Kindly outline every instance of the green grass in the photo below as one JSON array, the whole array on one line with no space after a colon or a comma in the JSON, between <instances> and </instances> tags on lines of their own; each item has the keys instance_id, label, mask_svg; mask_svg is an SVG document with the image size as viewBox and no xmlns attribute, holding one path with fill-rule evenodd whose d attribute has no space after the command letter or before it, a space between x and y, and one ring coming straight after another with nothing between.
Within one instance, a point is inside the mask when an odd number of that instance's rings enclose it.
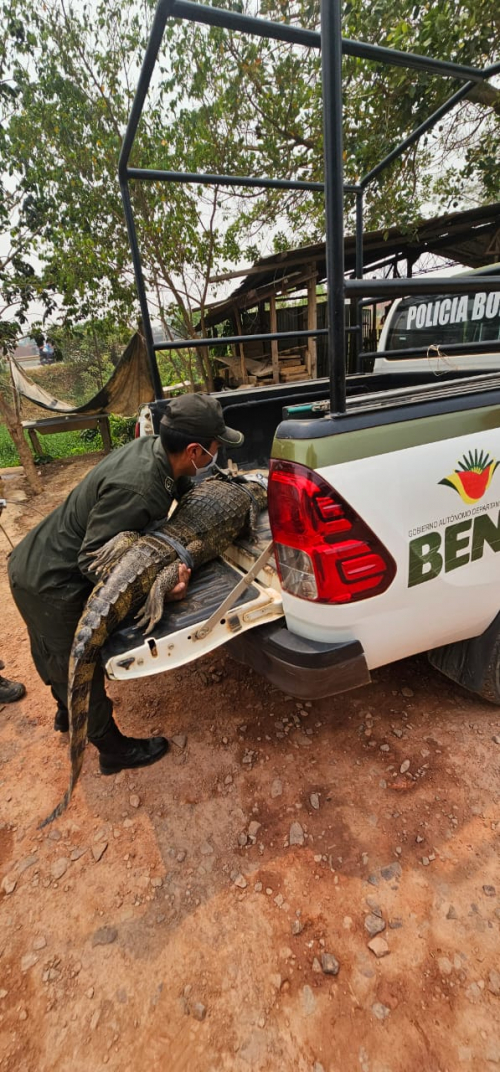
<instances>
[{"instance_id":1,"label":"green grass","mask_svg":"<svg viewBox=\"0 0 500 1072\"><path fill-rule=\"evenodd\" d=\"M45 455L49 455L53 458L61 458L75 455L79 455L102 450L103 448L101 437L98 433L95 438L86 441L81 438L79 431L70 431L49 435L38 436ZM17 451L5 426L0 423L0 469L20 465Z\"/></svg>"},{"instance_id":2,"label":"green grass","mask_svg":"<svg viewBox=\"0 0 500 1072\"><path fill-rule=\"evenodd\" d=\"M42 435L38 432L39 439L44 459L55 459L101 451L103 447L101 436L97 429L85 429L73 431L63 432L50 435ZM127 418L110 413L109 422L112 448L120 447L134 438L135 417ZM0 469L20 465L18 454L4 424L0 423ZM25 433L26 440L29 444L27 433Z\"/></svg>"},{"instance_id":3,"label":"green grass","mask_svg":"<svg viewBox=\"0 0 500 1072\"><path fill-rule=\"evenodd\" d=\"M9 467L19 465L19 460L17 452L5 426L0 423L0 467Z\"/></svg>"}]
</instances>

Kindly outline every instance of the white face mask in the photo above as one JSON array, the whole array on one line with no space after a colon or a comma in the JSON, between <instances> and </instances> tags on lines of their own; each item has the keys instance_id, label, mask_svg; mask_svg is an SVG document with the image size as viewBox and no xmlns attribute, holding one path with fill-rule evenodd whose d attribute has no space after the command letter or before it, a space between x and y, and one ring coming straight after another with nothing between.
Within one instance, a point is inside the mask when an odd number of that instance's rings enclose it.
<instances>
[{"instance_id":1,"label":"white face mask","mask_svg":"<svg viewBox=\"0 0 500 1072\"><path fill-rule=\"evenodd\" d=\"M213 456L210 451L205 448L201 447L201 444L198 444L202 450L206 453L210 455L211 461L206 465L202 467L197 466L193 458L192 460L196 473L196 478L200 479L209 474L210 471L216 463L218 455L218 449Z\"/></svg>"}]
</instances>

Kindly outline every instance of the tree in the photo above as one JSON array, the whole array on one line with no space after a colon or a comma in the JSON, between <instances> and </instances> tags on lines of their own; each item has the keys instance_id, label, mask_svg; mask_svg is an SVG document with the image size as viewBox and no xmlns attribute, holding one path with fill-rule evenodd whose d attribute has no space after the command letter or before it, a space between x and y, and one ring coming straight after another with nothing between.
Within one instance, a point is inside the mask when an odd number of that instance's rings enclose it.
<instances>
[{"instance_id":1,"label":"tree","mask_svg":"<svg viewBox=\"0 0 500 1072\"><path fill-rule=\"evenodd\" d=\"M134 2L100 4L90 12L83 8L80 17L55 2L29 15L39 50L35 80L29 57L17 77L21 102L8 127L7 150L15 164L21 189L36 189L45 217L41 229L44 278L61 295L67 320L114 310L121 316L137 313L128 246L117 179L117 162L122 134L131 105L138 62L144 51L148 34ZM174 317L186 338L195 335L203 318L209 278L217 259L235 257L237 249L232 232L220 224L228 197L222 190L135 188L134 197L149 293L167 333ZM189 111L174 91L172 77L156 86L150 110L141 130L137 151L145 164L160 159L165 167L197 169L209 137L214 135L218 170L227 170L234 150L228 136L220 140L221 124L215 129L207 110ZM210 387L211 368L206 354L171 356L181 378L201 375ZM21 18L21 9L16 0L8 0L9 10ZM165 114L170 116L167 147ZM219 55L219 72L224 67Z\"/></svg>"},{"instance_id":2,"label":"tree","mask_svg":"<svg viewBox=\"0 0 500 1072\"><path fill-rule=\"evenodd\" d=\"M319 52L235 33L225 36L227 89L245 84L246 92L239 94L238 127L249 151L254 153L258 173L320 181L323 177L323 141ZM368 187L365 206L365 226L369 229L397 223L411 226L429 203L447 208L498 199L500 192L498 165L500 92L481 85L444 121L384 172ZM345 56L343 64L344 86L344 149L346 182L357 182L448 98L463 83ZM500 10L488 0L430 0L418 4L413 0L351 0L343 4L343 33L345 37L479 67L495 62ZM322 195L272 192L253 204L247 222L262 227L274 226L277 217L286 223L277 238L283 246L322 239L324 232L324 211ZM176 76L186 95L194 84L198 94L212 94L211 52L206 47L204 29L194 31L194 62L187 68L182 59L193 36L192 27L184 27L184 48L177 51ZM261 15L315 30L319 28L319 1L311 0L261 0Z\"/></svg>"},{"instance_id":3,"label":"tree","mask_svg":"<svg viewBox=\"0 0 500 1072\"><path fill-rule=\"evenodd\" d=\"M45 297L44 288L38 288L35 271L26 257L26 232L23 228L24 205L16 201L15 197L0 183L0 220L4 220L13 209L18 209L18 223L12 235L12 242L0 258L0 414L18 451L30 488L37 494L41 489L41 484L31 452L24 436L17 394L12 379L9 355L15 348L18 337L27 318L27 311L34 295ZM47 295L47 305L51 304Z\"/></svg>"},{"instance_id":4,"label":"tree","mask_svg":"<svg viewBox=\"0 0 500 1072\"><path fill-rule=\"evenodd\" d=\"M41 482L35 466L33 456L26 441L22 427L17 394L10 374L10 370L5 359L0 359L0 414L3 419L16 448L30 488L37 495L42 489Z\"/></svg>"},{"instance_id":5,"label":"tree","mask_svg":"<svg viewBox=\"0 0 500 1072\"><path fill-rule=\"evenodd\" d=\"M15 102L0 144L22 206L32 204L31 231L37 235L41 284L58 294L65 320L70 324L111 314L132 324L138 313L117 176L117 160L153 13L152 0L102 0L73 9L60 0L26 8L19 0L0 0L8 31L5 48L12 58ZM168 25L165 44L134 146L133 164L176 170L321 179L323 172L320 67L317 51L174 21ZM323 196L311 193L147 183L133 186L133 198L148 294L167 335L174 329L187 338L204 331L211 275L274 249L324 237ZM497 136L495 92L490 103L467 103L437 131L385 171L369 189L365 217L367 228L397 222L411 227L427 202L446 205L497 198L498 176L483 141L494 147ZM450 81L345 57L345 179L358 180L450 94ZM344 4L345 36L478 65L492 61L493 40L491 0L397 0L350 0ZM319 0L259 0L262 17L318 28ZM175 379L202 379L210 387L212 371L209 355L194 351L169 353ZM241 10L240 0L219 0Z\"/></svg>"},{"instance_id":6,"label":"tree","mask_svg":"<svg viewBox=\"0 0 500 1072\"><path fill-rule=\"evenodd\" d=\"M112 316L107 316L78 322L72 325L66 324L52 328L51 336L55 349L78 381L78 390L74 390L74 397L87 396L95 391L96 385L99 390L104 387L128 342L130 337L130 331L124 324L117 324Z\"/></svg>"},{"instance_id":7,"label":"tree","mask_svg":"<svg viewBox=\"0 0 500 1072\"><path fill-rule=\"evenodd\" d=\"M27 321L28 310L34 301L38 301L48 314L54 308L53 297L38 275L30 255L39 227L38 207L35 192L26 185L21 187L13 173L13 162L9 149L8 127L16 111L18 96L16 74L21 57L29 57L34 43L25 32L23 25L8 13L4 27L7 31L0 44L0 159L4 165L0 170L0 413L16 447L30 487L37 494L42 488L31 452L24 436L17 394L13 382L9 358ZM13 41L16 47L14 52L7 46Z\"/></svg>"}]
</instances>

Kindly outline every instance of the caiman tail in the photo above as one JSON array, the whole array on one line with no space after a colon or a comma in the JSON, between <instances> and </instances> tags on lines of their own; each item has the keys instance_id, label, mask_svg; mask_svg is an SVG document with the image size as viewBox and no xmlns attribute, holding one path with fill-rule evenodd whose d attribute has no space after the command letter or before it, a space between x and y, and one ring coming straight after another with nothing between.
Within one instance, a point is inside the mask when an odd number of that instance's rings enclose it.
<instances>
[{"instance_id":1,"label":"caiman tail","mask_svg":"<svg viewBox=\"0 0 500 1072\"><path fill-rule=\"evenodd\" d=\"M68 787L63 797L52 813L39 824L40 829L53 822L66 810L81 772L86 744L90 697L95 667L99 659L102 646L111 634L128 615L141 606L158 570L157 565L148 560L141 571L137 571L137 559L135 563L136 576L131 582L126 569L114 571L96 586L90 596L78 624L70 656L68 680L68 699L71 771ZM126 554L122 560L126 568Z\"/></svg>"}]
</instances>

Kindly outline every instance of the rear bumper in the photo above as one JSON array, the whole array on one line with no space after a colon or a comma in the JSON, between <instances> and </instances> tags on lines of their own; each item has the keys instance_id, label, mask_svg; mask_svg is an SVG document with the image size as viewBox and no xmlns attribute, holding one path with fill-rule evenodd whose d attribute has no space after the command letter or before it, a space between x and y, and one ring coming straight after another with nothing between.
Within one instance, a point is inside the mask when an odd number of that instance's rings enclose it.
<instances>
[{"instance_id":1,"label":"rear bumper","mask_svg":"<svg viewBox=\"0 0 500 1072\"><path fill-rule=\"evenodd\" d=\"M334 695L369 683L371 679L362 646L358 641L353 641L328 644L307 640L289 631L283 623L279 621L262 625L241 636L235 638L227 644L227 650L235 659L249 666L284 692L302 699L318 699Z\"/></svg>"}]
</instances>

